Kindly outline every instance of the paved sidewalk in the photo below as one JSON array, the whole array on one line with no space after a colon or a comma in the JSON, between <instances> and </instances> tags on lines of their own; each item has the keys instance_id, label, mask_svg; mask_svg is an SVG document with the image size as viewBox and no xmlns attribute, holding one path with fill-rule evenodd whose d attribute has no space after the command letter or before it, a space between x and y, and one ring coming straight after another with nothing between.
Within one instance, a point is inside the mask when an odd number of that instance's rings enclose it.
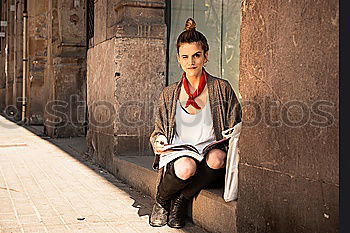
<instances>
[{"instance_id":1,"label":"paved sidewalk","mask_svg":"<svg viewBox=\"0 0 350 233\"><path fill-rule=\"evenodd\" d=\"M155 228L149 227L148 220L153 202L151 198L133 189L84 157L75 148L74 143L79 146L79 139L54 139L43 138L34 134L26 129L11 122L0 116L0 232L82 232L86 233L95 232L120 232L124 233L141 232L207 232L191 223L181 230L172 229L168 227Z\"/></svg>"}]
</instances>

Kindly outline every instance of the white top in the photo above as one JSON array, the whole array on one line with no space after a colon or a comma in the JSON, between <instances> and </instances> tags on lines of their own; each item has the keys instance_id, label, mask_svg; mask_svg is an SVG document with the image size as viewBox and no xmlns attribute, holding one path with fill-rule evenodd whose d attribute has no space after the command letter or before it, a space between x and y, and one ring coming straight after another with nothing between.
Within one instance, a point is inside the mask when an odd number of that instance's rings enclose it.
<instances>
[{"instance_id":1,"label":"white top","mask_svg":"<svg viewBox=\"0 0 350 233\"><path fill-rule=\"evenodd\" d=\"M215 137L213 125L213 121L210 109L209 97L207 97L206 103L203 109L196 114L189 114L181 105L178 99L177 104L175 118L175 132L172 144L179 144L183 143L190 144L196 147L200 153L206 145L207 145L214 141L215 141Z\"/></svg>"},{"instance_id":2,"label":"white top","mask_svg":"<svg viewBox=\"0 0 350 233\"><path fill-rule=\"evenodd\" d=\"M215 137L213 125L213 120L210 109L209 96L208 95L206 103L203 109L202 109L196 114L189 114L181 105L179 99L177 102L175 117L175 132L171 144L190 144L196 147L201 154L204 148L204 147L215 141ZM160 159L159 167L163 167L165 165L169 162L182 156L178 154L169 154L169 156L161 156ZM202 157L200 161L204 158Z\"/></svg>"}]
</instances>

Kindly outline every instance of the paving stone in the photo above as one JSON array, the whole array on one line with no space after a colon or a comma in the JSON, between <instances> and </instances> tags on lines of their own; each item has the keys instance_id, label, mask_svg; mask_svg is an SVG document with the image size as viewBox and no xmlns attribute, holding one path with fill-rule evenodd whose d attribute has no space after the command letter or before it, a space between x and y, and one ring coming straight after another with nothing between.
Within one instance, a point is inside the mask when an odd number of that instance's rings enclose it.
<instances>
[{"instance_id":1,"label":"paving stone","mask_svg":"<svg viewBox=\"0 0 350 233\"><path fill-rule=\"evenodd\" d=\"M8 121L0 115L0 145L5 144L12 145L16 143L22 143L27 145L25 149L17 147L0 147L0 232L70 232L109 232L143 232L206 232L200 228L190 223L183 229L178 230L167 227L155 228L149 226L148 220L153 202L151 198L135 190L100 168L90 160L86 160L77 153L69 149L70 140L62 140L58 139L53 141L44 140L27 130ZM8 123L12 129L4 127ZM76 143L82 140L71 139Z\"/></svg>"}]
</instances>

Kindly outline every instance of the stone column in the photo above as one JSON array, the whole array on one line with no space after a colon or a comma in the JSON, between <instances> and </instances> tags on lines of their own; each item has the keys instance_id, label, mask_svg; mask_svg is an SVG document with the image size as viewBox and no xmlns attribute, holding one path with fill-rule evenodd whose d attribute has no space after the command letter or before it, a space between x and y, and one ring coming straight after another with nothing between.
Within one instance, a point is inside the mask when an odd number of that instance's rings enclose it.
<instances>
[{"instance_id":1,"label":"stone column","mask_svg":"<svg viewBox=\"0 0 350 233\"><path fill-rule=\"evenodd\" d=\"M86 83L85 79L86 75L86 69L85 14L85 0L71 1L73 0L48 0L49 8L49 21L48 40L48 51L47 55L48 62L45 68L45 91L44 95L47 100L45 107L44 123L45 131L49 136L56 137L67 137L80 135L84 135L84 130L83 125L85 118L85 89Z\"/></svg>"},{"instance_id":2,"label":"stone column","mask_svg":"<svg viewBox=\"0 0 350 233\"><path fill-rule=\"evenodd\" d=\"M240 75L240 90L243 106L243 127L239 142L240 155L239 174L239 193L237 205L237 222L238 232L296 232L300 233L319 232L339 232L339 226L339 103L339 68L338 64L339 46L339 2L334 0L307 1L262 0L258 1L243 1L242 8Z\"/></svg>"},{"instance_id":3,"label":"stone column","mask_svg":"<svg viewBox=\"0 0 350 233\"><path fill-rule=\"evenodd\" d=\"M115 1L97 0L95 4L95 14L94 47L88 50L88 98L89 120L88 143L90 149L99 163L113 172L115 167L113 163L113 156L131 155L136 156L151 155L149 137L153 129L153 108L158 99L159 95L165 84L166 60L166 27L164 17L165 1Z\"/></svg>"},{"instance_id":4,"label":"stone column","mask_svg":"<svg viewBox=\"0 0 350 233\"><path fill-rule=\"evenodd\" d=\"M5 109L6 105L5 103L6 95L6 85L5 66L5 50L6 40L3 36L0 39L0 110L1 114ZM6 0L2 1L1 2L1 7L0 11L1 15L0 17L2 22L6 20L7 6L6 8L7 3ZM7 28L2 26L0 28L0 32L6 32Z\"/></svg>"},{"instance_id":5,"label":"stone column","mask_svg":"<svg viewBox=\"0 0 350 233\"><path fill-rule=\"evenodd\" d=\"M115 140L115 146L114 151L116 155L125 155L129 154L138 155L147 155L151 154L149 139L150 134L153 129L154 120L153 117L153 104L157 102L160 92L165 85L166 78L165 74L166 64L166 29L164 17L165 1L159 1L152 2L142 1L121 1L112 7L116 13L116 19L117 24L107 29L107 37L112 31L115 36L115 52L114 61L116 65L115 84L116 89L115 94L117 119L114 130ZM107 23L110 23L107 18Z\"/></svg>"},{"instance_id":6,"label":"stone column","mask_svg":"<svg viewBox=\"0 0 350 233\"><path fill-rule=\"evenodd\" d=\"M43 124L43 119L44 109L46 101L43 94L44 90L44 70L47 60L47 36L48 20L47 16L48 8L48 1L44 1L28 0L28 53L29 57L28 62L29 70L28 89L27 114L30 124Z\"/></svg>"},{"instance_id":7,"label":"stone column","mask_svg":"<svg viewBox=\"0 0 350 233\"><path fill-rule=\"evenodd\" d=\"M16 120L18 120L21 118L22 102L21 103L22 97L23 72L23 15L23 0L19 1L17 0L15 5L15 9L14 42L14 71L13 94L13 102L16 107L17 111Z\"/></svg>"},{"instance_id":8,"label":"stone column","mask_svg":"<svg viewBox=\"0 0 350 233\"><path fill-rule=\"evenodd\" d=\"M15 14L14 7L14 0L8 0L6 8L7 8L7 31L5 39L6 46L5 57L6 55L5 65L6 87L6 106L13 105L13 84L14 78L13 80L14 72L14 12Z\"/></svg>"}]
</instances>

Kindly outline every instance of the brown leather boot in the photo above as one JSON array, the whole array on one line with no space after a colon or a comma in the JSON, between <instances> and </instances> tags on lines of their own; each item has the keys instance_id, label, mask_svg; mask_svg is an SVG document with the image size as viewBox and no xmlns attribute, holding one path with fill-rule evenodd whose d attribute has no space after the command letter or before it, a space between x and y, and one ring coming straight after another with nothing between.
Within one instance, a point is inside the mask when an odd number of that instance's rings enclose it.
<instances>
[{"instance_id":1,"label":"brown leather boot","mask_svg":"<svg viewBox=\"0 0 350 233\"><path fill-rule=\"evenodd\" d=\"M157 195L156 200L152 210L152 212L149 219L149 224L154 227L159 227L163 226L167 224L170 206L171 201L164 200Z\"/></svg>"},{"instance_id":2,"label":"brown leather boot","mask_svg":"<svg viewBox=\"0 0 350 233\"><path fill-rule=\"evenodd\" d=\"M185 221L187 213L188 200L181 194L179 196L172 201L172 205L170 211L168 223L168 226L172 228L181 228L185 226Z\"/></svg>"}]
</instances>

